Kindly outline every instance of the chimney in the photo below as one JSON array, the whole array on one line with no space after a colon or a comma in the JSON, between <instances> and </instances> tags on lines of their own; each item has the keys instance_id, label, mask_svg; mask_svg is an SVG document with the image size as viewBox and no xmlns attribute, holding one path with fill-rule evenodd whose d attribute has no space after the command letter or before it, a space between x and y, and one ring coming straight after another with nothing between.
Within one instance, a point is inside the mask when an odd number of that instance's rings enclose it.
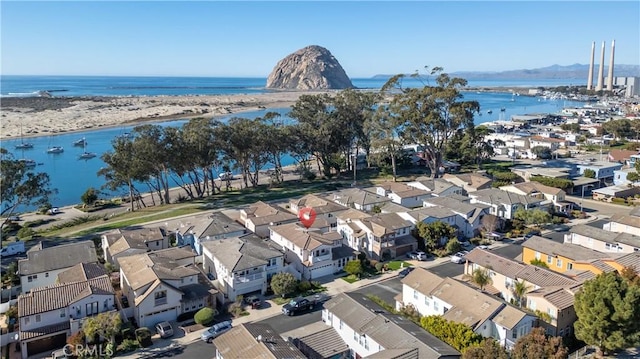
<instances>
[{"instance_id":1,"label":"chimney","mask_svg":"<svg viewBox=\"0 0 640 359\"><path fill-rule=\"evenodd\" d=\"M597 80L596 91L602 91L603 89L603 78L605 54L605 42L603 41L601 49L601 57L599 67L598 76Z\"/></svg>"},{"instance_id":2,"label":"chimney","mask_svg":"<svg viewBox=\"0 0 640 359\"><path fill-rule=\"evenodd\" d=\"M595 40L592 44L591 54L590 61L588 76L587 86L587 90L592 90L593 88L593 80L594 66L595 46Z\"/></svg>"},{"instance_id":3,"label":"chimney","mask_svg":"<svg viewBox=\"0 0 640 359\"><path fill-rule=\"evenodd\" d=\"M613 89L613 85L614 65L615 43L615 40L613 40L612 43L611 49L610 62L608 72L607 91L612 91Z\"/></svg>"}]
</instances>

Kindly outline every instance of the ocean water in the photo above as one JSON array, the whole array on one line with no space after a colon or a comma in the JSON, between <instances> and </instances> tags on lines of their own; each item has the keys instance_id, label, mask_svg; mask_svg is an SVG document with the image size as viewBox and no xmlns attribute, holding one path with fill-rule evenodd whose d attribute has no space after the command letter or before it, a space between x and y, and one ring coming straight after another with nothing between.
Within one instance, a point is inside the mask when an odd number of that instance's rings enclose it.
<instances>
[{"instance_id":1,"label":"ocean water","mask_svg":"<svg viewBox=\"0 0 640 359\"><path fill-rule=\"evenodd\" d=\"M265 78L211 78L103 77L35 76L1 76L0 81L0 91L3 96L34 96L40 91L48 91L55 96L143 96L201 94L219 94L264 93ZM15 157L32 159L38 163L35 170L48 173L51 180L51 187L59 190L52 200L54 206L64 206L80 203L81 196L88 187L101 188L105 181L102 177L97 177L97 171L105 165L100 158L101 154L112 149L111 144L114 138L132 130L131 125L122 127L99 129L80 132L30 138L24 140L34 144L34 149L22 150L14 149L21 139L12 139L0 140L0 146L9 150ZM508 93L479 93L471 91L463 93L465 100L475 100L479 102L482 110L475 120L476 124L498 120L508 120L512 115L532 113L557 113L564 107L583 105L577 102L558 100L543 100L537 97L523 96L514 96ZM529 79L519 86L517 81L483 81L469 86L488 86L533 87L562 85L558 83L550 85L551 81L532 83ZM353 79L354 85L360 88L376 89L384 84L385 79ZM98 153L97 158L82 160L77 157L83 152L83 148L73 146L73 142L84 137L87 142L87 151ZM253 118L264 115L266 110L262 110L221 117L223 122L234 116ZM163 126L180 126L189 120L187 119L156 123ZM52 146L64 146L64 152L60 154L47 154L46 149ZM280 112L286 121L289 108L267 110ZM283 160L283 165L294 164L294 159L287 155ZM405 81L404 86L423 86L420 82L413 80L412 84ZM123 193L105 192L105 196L112 197ZM146 186L139 186L140 191L147 191ZM34 210L32 208L20 208L20 211ZM492 114L487 113L491 109Z\"/></svg>"}]
</instances>

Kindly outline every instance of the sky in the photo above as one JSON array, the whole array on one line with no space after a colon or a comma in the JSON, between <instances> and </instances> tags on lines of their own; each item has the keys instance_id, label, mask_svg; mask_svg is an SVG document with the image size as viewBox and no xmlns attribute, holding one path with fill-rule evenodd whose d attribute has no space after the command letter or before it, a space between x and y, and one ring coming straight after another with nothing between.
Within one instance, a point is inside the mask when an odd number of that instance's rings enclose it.
<instances>
[{"instance_id":1,"label":"sky","mask_svg":"<svg viewBox=\"0 0 640 359\"><path fill-rule=\"evenodd\" d=\"M0 5L0 73L6 75L199 76L244 77L267 77L280 59L308 45L319 45L329 49L351 78L364 78L379 74L411 73L426 66L442 66L446 72L469 71L499 71L536 68L554 65L589 64L592 42L596 42L595 63L599 63L601 42L606 41L605 64L609 63L611 40L616 42L615 63L640 65L640 1L445 1L253 1L137 1L55 1L1 0Z\"/></svg>"}]
</instances>

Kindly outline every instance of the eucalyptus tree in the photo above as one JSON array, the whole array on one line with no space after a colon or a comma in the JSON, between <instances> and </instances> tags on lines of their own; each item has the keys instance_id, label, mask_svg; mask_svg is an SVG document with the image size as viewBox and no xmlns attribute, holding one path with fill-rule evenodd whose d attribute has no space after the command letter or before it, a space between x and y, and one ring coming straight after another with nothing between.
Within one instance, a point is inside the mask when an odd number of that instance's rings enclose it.
<instances>
[{"instance_id":1,"label":"eucalyptus tree","mask_svg":"<svg viewBox=\"0 0 640 359\"><path fill-rule=\"evenodd\" d=\"M25 162L15 159L11 153L4 148L0 148L0 194L3 204L0 214L6 218L1 224L3 226L19 206L26 205L45 205L50 203L50 196L56 193L56 190L50 188L50 179L47 173L33 171L28 168Z\"/></svg>"},{"instance_id":2,"label":"eucalyptus tree","mask_svg":"<svg viewBox=\"0 0 640 359\"><path fill-rule=\"evenodd\" d=\"M110 190L115 191L123 187L127 188L129 198L131 206L131 211L135 210L134 204L137 203L139 208L145 204L139 201L140 196L138 196L139 192L135 187L135 182L140 181L142 182L148 179L148 175L142 171L137 157L134 151L132 139L122 137L118 137L112 141L113 150L103 153L101 157L106 166L101 168L97 173L100 176L104 177L106 181L102 187Z\"/></svg>"},{"instance_id":3,"label":"eucalyptus tree","mask_svg":"<svg viewBox=\"0 0 640 359\"><path fill-rule=\"evenodd\" d=\"M133 152L143 171L148 177L148 183L159 195L161 204L170 204L170 199L169 175L170 169L169 158L173 155L170 150L170 143L167 138L165 130L162 126L149 124L138 126L133 129Z\"/></svg>"},{"instance_id":4,"label":"eucalyptus tree","mask_svg":"<svg viewBox=\"0 0 640 359\"><path fill-rule=\"evenodd\" d=\"M313 153L311 143L307 141L308 136L305 133L301 124L293 124L283 128L283 134L287 139L286 144L288 153L293 157L297 164L297 168L301 178L311 171L310 164L311 163L310 158Z\"/></svg>"},{"instance_id":5,"label":"eucalyptus tree","mask_svg":"<svg viewBox=\"0 0 640 359\"><path fill-rule=\"evenodd\" d=\"M430 71L430 76L437 75L435 80L436 86L427 85L421 88L403 88L400 83L404 75L397 75L391 78L383 87L382 92L386 95L391 97L390 107L391 111L400 122L398 133L405 141L421 145L424 149L424 158L433 178L438 177L442 162L444 152L449 141L458 130L473 126L474 114L479 113L480 107L478 101L462 101L461 89L467 85L467 80L460 78L452 78L439 67L435 67Z\"/></svg>"},{"instance_id":6,"label":"eucalyptus tree","mask_svg":"<svg viewBox=\"0 0 640 359\"><path fill-rule=\"evenodd\" d=\"M290 138L279 113L273 112L268 112L264 117L259 119L267 126L262 127L263 133L265 140L264 144L266 153L270 156L269 160L274 166L274 171L273 178L277 183L281 183L284 179L282 169L282 158L288 151Z\"/></svg>"},{"instance_id":7,"label":"eucalyptus tree","mask_svg":"<svg viewBox=\"0 0 640 359\"><path fill-rule=\"evenodd\" d=\"M255 188L259 182L259 172L269 161L269 155L267 152L267 126L260 118L251 120L246 118L234 117L224 126L218 134L224 141L222 146L226 157L235 163L235 167L241 171L243 183L245 187L249 187L249 182Z\"/></svg>"},{"instance_id":8,"label":"eucalyptus tree","mask_svg":"<svg viewBox=\"0 0 640 359\"><path fill-rule=\"evenodd\" d=\"M373 157L378 163L390 158L392 169L393 181L395 182L397 178L397 160L403 155L403 144L397 133L398 121L391 115L387 106L382 104L377 107L374 115L365 122L364 131L368 134L370 145L372 150L369 157Z\"/></svg>"}]
</instances>

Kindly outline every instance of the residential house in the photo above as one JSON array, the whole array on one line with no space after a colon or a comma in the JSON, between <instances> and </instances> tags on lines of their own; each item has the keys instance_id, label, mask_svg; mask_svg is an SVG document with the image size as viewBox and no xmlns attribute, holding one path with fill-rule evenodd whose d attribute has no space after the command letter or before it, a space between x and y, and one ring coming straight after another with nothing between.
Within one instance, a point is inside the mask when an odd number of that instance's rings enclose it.
<instances>
[{"instance_id":1,"label":"residential house","mask_svg":"<svg viewBox=\"0 0 640 359\"><path fill-rule=\"evenodd\" d=\"M375 208L379 208L392 200L386 196L382 196L359 188L350 188L335 192L329 196L334 202L343 206L366 212L372 212Z\"/></svg>"},{"instance_id":2,"label":"residential house","mask_svg":"<svg viewBox=\"0 0 640 359\"><path fill-rule=\"evenodd\" d=\"M578 265L580 262L594 260L611 257L611 254L602 253L576 244L564 243L559 243L549 239L538 236L533 236L522 243L522 262L529 263L535 259L545 262L552 271L563 273L570 271L578 271L583 268Z\"/></svg>"},{"instance_id":3,"label":"residential house","mask_svg":"<svg viewBox=\"0 0 640 359\"><path fill-rule=\"evenodd\" d=\"M635 168L631 167L632 168L623 168L619 170L614 171L614 177L613 184L617 186L622 185L626 185L628 186L632 184L637 182L636 180L632 181L631 181L626 177L631 173L635 173L637 172Z\"/></svg>"},{"instance_id":4,"label":"residential house","mask_svg":"<svg viewBox=\"0 0 640 359\"><path fill-rule=\"evenodd\" d=\"M566 194L564 190L557 188L544 185L542 183L534 181L518 183L505 186L502 186L498 189L526 196L530 196L541 199L545 199L552 202L554 206L554 211L567 214L573 209L573 203L565 200Z\"/></svg>"},{"instance_id":5,"label":"residential house","mask_svg":"<svg viewBox=\"0 0 640 359\"><path fill-rule=\"evenodd\" d=\"M411 235L411 231L414 226L413 223L403 218L400 214L392 213L386 214L377 214L372 216L359 218L355 217L345 221L340 220L340 224L337 231L342 234L344 241L350 248L367 254L369 258L380 260L392 259L405 254L417 248L417 240Z\"/></svg>"},{"instance_id":6,"label":"residential house","mask_svg":"<svg viewBox=\"0 0 640 359\"><path fill-rule=\"evenodd\" d=\"M348 292L339 294L325 303L322 313L323 322L334 329L349 348L351 358L406 358L429 359L449 359L460 358L461 354L453 348L406 318L402 316L389 313L361 293ZM339 348L341 348L341 343L337 343ZM335 345L336 343L331 343L327 345Z\"/></svg>"},{"instance_id":7,"label":"residential house","mask_svg":"<svg viewBox=\"0 0 640 359\"><path fill-rule=\"evenodd\" d=\"M262 239L252 234L238 238L227 238L203 243L203 270L212 279L217 279L217 288L226 300L234 301L238 295L244 295L255 292L266 293L268 285L272 276L282 271L284 267L284 255L277 244L268 239Z\"/></svg>"},{"instance_id":8,"label":"residential house","mask_svg":"<svg viewBox=\"0 0 640 359\"><path fill-rule=\"evenodd\" d=\"M319 331L315 331L310 334L300 336L293 339L293 342L308 359L346 359L352 357L350 348L342 339L336 330L332 327L327 327Z\"/></svg>"},{"instance_id":9,"label":"residential house","mask_svg":"<svg viewBox=\"0 0 640 359\"><path fill-rule=\"evenodd\" d=\"M363 228L354 222L356 221L365 218L371 217L373 215L354 209L350 209L337 214L337 232L341 234L343 238L343 243L352 248L357 248L357 239L364 235Z\"/></svg>"},{"instance_id":10,"label":"residential house","mask_svg":"<svg viewBox=\"0 0 640 359\"><path fill-rule=\"evenodd\" d=\"M540 176L554 178L569 179L572 175L571 169L564 167L551 167L536 165L537 166L527 165L523 165L521 166L517 166L510 168L511 172L528 181L534 176Z\"/></svg>"},{"instance_id":11,"label":"residential house","mask_svg":"<svg viewBox=\"0 0 640 359\"><path fill-rule=\"evenodd\" d=\"M75 266L58 274L63 280L56 284L40 287L33 287L29 293L23 294L18 297L18 317L21 355L23 359L63 347L67 342L67 338L80 330L83 319L104 312L109 312L115 309L115 292L108 275L100 265L92 263Z\"/></svg>"},{"instance_id":12,"label":"residential house","mask_svg":"<svg viewBox=\"0 0 640 359\"><path fill-rule=\"evenodd\" d=\"M443 174L442 179L462 188L467 193L474 192L478 190L491 188L492 184L492 179L484 175L484 174L472 172L473 173L455 174Z\"/></svg>"},{"instance_id":13,"label":"residential house","mask_svg":"<svg viewBox=\"0 0 640 359\"><path fill-rule=\"evenodd\" d=\"M447 196L455 194L460 195L464 195L464 189L460 186L456 185L449 181L439 178L434 179L430 178L420 177L416 181L408 182L407 186L415 188L424 191L428 192L432 196L440 197Z\"/></svg>"},{"instance_id":14,"label":"residential house","mask_svg":"<svg viewBox=\"0 0 640 359\"><path fill-rule=\"evenodd\" d=\"M258 323L243 323L216 337L213 341L216 352L214 358L219 359L259 358L268 359L306 359L305 355L291 342L282 338L276 330L268 324Z\"/></svg>"},{"instance_id":15,"label":"residential house","mask_svg":"<svg viewBox=\"0 0 640 359\"><path fill-rule=\"evenodd\" d=\"M46 248L41 244L31 249L27 253L27 258L18 260L18 273L23 294L29 292L32 288L46 286L55 284L58 274L80 263L97 263L98 261L94 241L82 241L79 242L53 246Z\"/></svg>"},{"instance_id":16,"label":"residential house","mask_svg":"<svg viewBox=\"0 0 640 359\"><path fill-rule=\"evenodd\" d=\"M621 169L623 165L619 163L612 162L596 161L590 162L583 162L576 164L580 175L584 175L585 170L591 170L595 172L595 179L599 180L601 186L613 183L614 177L614 172Z\"/></svg>"},{"instance_id":17,"label":"residential house","mask_svg":"<svg viewBox=\"0 0 640 359\"><path fill-rule=\"evenodd\" d=\"M542 313L541 318L544 322L539 324L544 327L549 335L560 336L567 336L572 333L573 324L577 319L574 307L573 294L581 282L545 268L516 261L479 248L475 248L465 256L466 261L464 271L465 275L472 275L475 270L488 270L491 276L491 283L489 287L498 295L506 301L525 307L533 312ZM523 283L526 290L524 297L517 299L515 292L515 287L517 282Z\"/></svg>"},{"instance_id":18,"label":"residential house","mask_svg":"<svg viewBox=\"0 0 640 359\"><path fill-rule=\"evenodd\" d=\"M391 202L389 202L381 206L381 213L400 213L409 211L411 209L401 205Z\"/></svg>"},{"instance_id":19,"label":"residential house","mask_svg":"<svg viewBox=\"0 0 640 359\"><path fill-rule=\"evenodd\" d=\"M341 233L333 231L324 233L317 231L309 230L296 223L292 223L270 227L270 238L283 248L285 263L291 264L292 268L296 270L296 276L300 279L314 280L318 278L334 274L342 270L348 261L357 258L353 249L342 244L343 239Z\"/></svg>"},{"instance_id":20,"label":"residential house","mask_svg":"<svg viewBox=\"0 0 640 359\"><path fill-rule=\"evenodd\" d=\"M422 200L432 195L430 193L424 190L409 186L407 184L396 182L386 182L378 185L376 188L376 193L381 196L385 196L391 198L392 202L410 208L422 207Z\"/></svg>"},{"instance_id":21,"label":"residential house","mask_svg":"<svg viewBox=\"0 0 640 359\"><path fill-rule=\"evenodd\" d=\"M531 148L538 147L542 147L549 148L552 152L558 149L567 147L567 141L564 139L548 137L549 136L531 136L529 139Z\"/></svg>"},{"instance_id":22,"label":"residential house","mask_svg":"<svg viewBox=\"0 0 640 359\"><path fill-rule=\"evenodd\" d=\"M316 214L316 222L325 221L329 223L330 230L335 230L337 226L337 220L336 215L339 213L348 209L347 207L315 195L310 194L298 199L292 199L289 203L289 210L297 216L299 212L302 208L309 207L313 209Z\"/></svg>"},{"instance_id":23,"label":"residential house","mask_svg":"<svg viewBox=\"0 0 640 359\"><path fill-rule=\"evenodd\" d=\"M259 201L240 211L240 220L244 223L245 227L257 235L262 238L268 238L270 233L269 226L274 226L282 224L291 223L298 221L297 215L292 214L285 210L272 206L261 201Z\"/></svg>"},{"instance_id":24,"label":"residential house","mask_svg":"<svg viewBox=\"0 0 640 359\"><path fill-rule=\"evenodd\" d=\"M629 166L631 161L631 157L638 154L637 150L611 149L606 157L609 162L614 162L622 164L625 166Z\"/></svg>"},{"instance_id":25,"label":"residential house","mask_svg":"<svg viewBox=\"0 0 640 359\"><path fill-rule=\"evenodd\" d=\"M633 211L629 214L614 214L609 218L609 222L603 225L603 229L608 231L620 233L636 234L640 233L640 217L634 215Z\"/></svg>"},{"instance_id":26,"label":"residential house","mask_svg":"<svg viewBox=\"0 0 640 359\"><path fill-rule=\"evenodd\" d=\"M438 315L448 320L468 325L477 333L485 337L493 338L505 347L510 348L514 346L516 341L530 332L532 328L536 326L537 317L499 300L477 289L468 286L452 278L442 278L422 268L416 268L401 280L402 284L402 293L396 297L396 308L399 309L404 306L411 305L423 316Z\"/></svg>"},{"instance_id":27,"label":"residential house","mask_svg":"<svg viewBox=\"0 0 640 359\"><path fill-rule=\"evenodd\" d=\"M595 250L599 252L608 253L630 253L640 251L640 236L628 233L619 233L601 229L588 225L578 224L570 228L569 232L564 235L564 243L569 243L578 245Z\"/></svg>"},{"instance_id":28,"label":"residential house","mask_svg":"<svg viewBox=\"0 0 640 359\"><path fill-rule=\"evenodd\" d=\"M124 256L136 254L145 253L149 251L165 249L169 247L168 239L163 229L157 227L153 228L125 229L117 229L101 236L101 244L104 255L106 261L112 264L117 264L117 258Z\"/></svg>"},{"instance_id":29,"label":"residential house","mask_svg":"<svg viewBox=\"0 0 640 359\"><path fill-rule=\"evenodd\" d=\"M435 222L441 222L446 223L454 227L458 230L456 234L457 237L463 237L465 233L461 233L457 223L465 220L458 214L447 208L437 207L425 207L398 214L402 218L412 223L415 228L420 221L427 224ZM449 238L443 237L438 244L445 245Z\"/></svg>"},{"instance_id":30,"label":"residential house","mask_svg":"<svg viewBox=\"0 0 640 359\"><path fill-rule=\"evenodd\" d=\"M189 245L199 255L203 254L202 248L203 242L241 236L249 232L246 228L228 216L220 212L214 212L209 214L201 216L191 217L185 226L176 231L177 241L179 246Z\"/></svg>"},{"instance_id":31,"label":"residential house","mask_svg":"<svg viewBox=\"0 0 640 359\"><path fill-rule=\"evenodd\" d=\"M633 197L638 194L640 194L640 187L632 186L625 184L620 184L591 190L592 199L599 200L608 202L612 202L615 198L621 199L625 199L629 197Z\"/></svg>"},{"instance_id":32,"label":"residential house","mask_svg":"<svg viewBox=\"0 0 640 359\"><path fill-rule=\"evenodd\" d=\"M468 202L469 198L467 198L463 201L458 200L455 196L449 196L445 197L437 197L425 199L422 204L426 208L437 208L448 209L452 212L458 215L455 219L455 225L459 230L461 235L467 238L471 238L476 236L481 226L481 221L485 214L489 214L489 206L478 203L472 204Z\"/></svg>"},{"instance_id":33,"label":"residential house","mask_svg":"<svg viewBox=\"0 0 640 359\"><path fill-rule=\"evenodd\" d=\"M470 194L472 204L477 203L487 205L489 206L489 213L504 219L513 219L516 211L521 208L526 210L537 209L545 210L548 205L545 199L522 195L493 188L477 191Z\"/></svg>"},{"instance_id":34,"label":"residential house","mask_svg":"<svg viewBox=\"0 0 640 359\"><path fill-rule=\"evenodd\" d=\"M205 307L216 307L215 295L218 293L209 284L195 265L195 253L188 247L174 247L168 249L146 253L122 257L118 259L122 292L130 306L125 310L128 317L132 317L139 327L152 327L156 324L163 321L175 321L179 314L193 312Z\"/></svg>"}]
</instances>

